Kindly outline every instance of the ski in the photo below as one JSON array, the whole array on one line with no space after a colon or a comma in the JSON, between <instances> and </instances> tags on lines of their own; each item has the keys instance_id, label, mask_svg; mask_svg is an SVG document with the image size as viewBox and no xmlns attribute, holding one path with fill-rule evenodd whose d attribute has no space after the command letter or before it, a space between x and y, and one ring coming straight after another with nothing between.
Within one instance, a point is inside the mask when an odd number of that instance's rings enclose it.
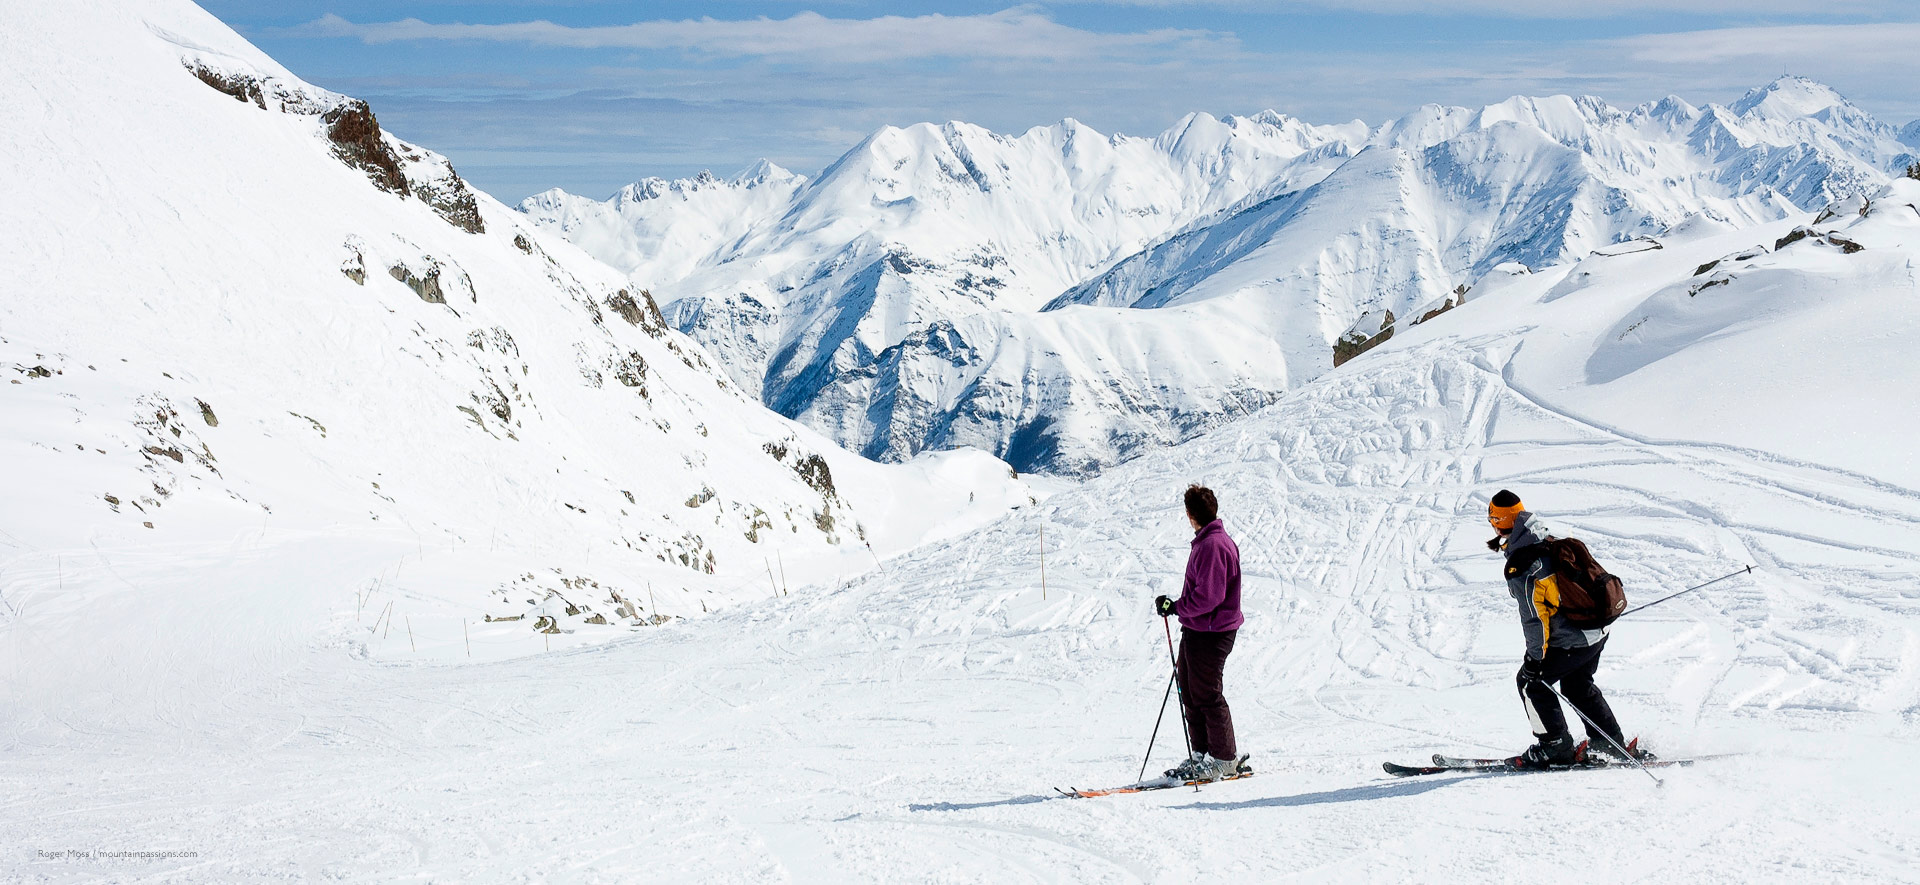
<instances>
[{"instance_id":1,"label":"ski","mask_svg":"<svg viewBox=\"0 0 1920 885\"><path fill-rule=\"evenodd\" d=\"M1055 788L1062 796L1073 798L1091 798L1112 795L1146 792L1186 786L1200 786L1210 783L1219 783L1248 778L1253 775L1253 770L1247 769L1233 775L1225 776L1216 781L1180 780L1162 776L1133 784L1113 788L1085 790Z\"/></svg>"},{"instance_id":2,"label":"ski","mask_svg":"<svg viewBox=\"0 0 1920 885\"><path fill-rule=\"evenodd\" d=\"M1638 767L1632 763L1611 761L1590 761L1573 765L1538 768L1525 768L1513 766L1507 759L1476 759L1449 757L1436 754L1433 765L1417 766L1400 765L1392 762L1382 763L1385 773L1398 777L1420 776L1449 773L1464 774L1521 774L1619 769L1690 766L1699 760L1687 759L1644 761Z\"/></svg>"}]
</instances>

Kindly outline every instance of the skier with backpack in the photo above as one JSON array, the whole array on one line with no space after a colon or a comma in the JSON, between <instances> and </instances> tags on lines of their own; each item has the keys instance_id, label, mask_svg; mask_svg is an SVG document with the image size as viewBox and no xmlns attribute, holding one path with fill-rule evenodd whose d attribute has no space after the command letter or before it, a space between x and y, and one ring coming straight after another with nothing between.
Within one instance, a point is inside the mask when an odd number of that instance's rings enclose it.
<instances>
[{"instance_id":1,"label":"skier with backpack","mask_svg":"<svg viewBox=\"0 0 1920 885\"><path fill-rule=\"evenodd\" d=\"M1625 738L1607 702L1593 679L1608 637L1608 626L1626 607L1618 579L1603 572L1579 540L1554 537L1542 519L1527 510L1516 493L1502 489L1489 501L1488 521L1499 534L1488 542L1489 550L1505 553L1508 590L1516 602L1528 648L1516 680L1536 743L1508 763L1517 769L1568 766L1585 762L1588 753L1601 753L1623 763L1622 749L1643 761L1654 758ZM1554 683L1586 721L1587 741L1575 746L1553 688Z\"/></svg>"}]
</instances>

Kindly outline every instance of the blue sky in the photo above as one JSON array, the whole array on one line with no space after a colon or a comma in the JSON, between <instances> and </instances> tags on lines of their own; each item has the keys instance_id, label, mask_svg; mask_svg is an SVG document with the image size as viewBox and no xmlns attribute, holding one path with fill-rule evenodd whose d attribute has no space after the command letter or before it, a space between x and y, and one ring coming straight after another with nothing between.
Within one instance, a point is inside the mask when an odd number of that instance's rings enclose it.
<instances>
[{"instance_id":1,"label":"blue sky","mask_svg":"<svg viewBox=\"0 0 1920 885\"><path fill-rule=\"evenodd\" d=\"M1913 55L1920 42L1920 14L1912 3L1877 0L1625 0L1467 0L1441 5L1396 0L1251 2L1168 0L1032 4L945 2L680 2L361 0L201 0L204 6L305 79L371 101L384 126L402 137L447 154L470 181L509 203L552 186L598 198L639 177L733 172L761 156L811 175L879 125L960 119L1008 133L1073 117L1104 132L1155 134L1189 111L1246 115L1268 107L1318 124L1361 118L1374 124L1430 102L1476 106L1517 94L1587 93L1626 105L1675 93L1695 103L1732 101L1748 88L1789 72L1820 79L1895 126L1920 116Z\"/></svg>"}]
</instances>

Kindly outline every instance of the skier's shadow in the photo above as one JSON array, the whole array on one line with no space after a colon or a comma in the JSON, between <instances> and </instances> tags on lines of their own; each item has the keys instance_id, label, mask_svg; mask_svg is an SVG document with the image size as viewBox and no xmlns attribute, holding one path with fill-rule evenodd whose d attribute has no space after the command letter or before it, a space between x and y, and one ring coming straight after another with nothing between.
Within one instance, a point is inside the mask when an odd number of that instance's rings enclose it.
<instances>
[{"instance_id":1,"label":"skier's shadow","mask_svg":"<svg viewBox=\"0 0 1920 885\"><path fill-rule=\"evenodd\" d=\"M1292 807L1414 796L1452 784L1460 782L1463 778L1439 778L1435 779L1404 780L1366 785L1335 790L1224 803L1198 802L1172 808L1221 811L1257 808Z\"/></svg>"},{"instance_id":2,"label":"skier's shadow","mask_svg":"<svg viewBox=\"0 0 1920 885\"><path fill-rule=\"evenodd\" d=\"M1038 803L1065 797L1057 795L1030 795L997 800L967 803L941 802L908 804L908 811L922 812L931 811L960 811L984 808Z\"/></svg>"}]
</instances>

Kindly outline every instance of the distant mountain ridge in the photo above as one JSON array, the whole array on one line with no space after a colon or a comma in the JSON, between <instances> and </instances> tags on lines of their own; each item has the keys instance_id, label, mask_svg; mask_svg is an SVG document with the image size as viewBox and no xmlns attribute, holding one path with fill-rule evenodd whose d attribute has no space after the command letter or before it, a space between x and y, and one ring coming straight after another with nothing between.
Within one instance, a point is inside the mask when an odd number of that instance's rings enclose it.
<instances>
[{"instance_id":1,"label":"distant mountain ridge","mask_svg":"<svg viewBox=\"0 0 1920 885\"><path fill-rule=\"evenodd\" d=\"M550 190L519 208L653 290L671 323L709 346L736 381L774 408L876 459L899 460L924 450L976 445L1024 469L1087 474L1153 445L1176 442L1329 370L1335 341L1455 297L1501 264L1554 265L1628 238L1655 236L1689 216L1736 227L1777 220L1877 187L1920 155L1920 122L1896 131L1815 81L1784 76L1727 105L1696 106L1674 96L1624 110L1592 97L1515 98L1476 110L1429 105L1383 125L1314 126L1269 110L1246 118L1191 114L1153 139L1102 134L1072 120L1007 137L962 123L879 129L811 181L764 163L731 179L645 180L602 202Z\"/></svg>"}]
</instances>

